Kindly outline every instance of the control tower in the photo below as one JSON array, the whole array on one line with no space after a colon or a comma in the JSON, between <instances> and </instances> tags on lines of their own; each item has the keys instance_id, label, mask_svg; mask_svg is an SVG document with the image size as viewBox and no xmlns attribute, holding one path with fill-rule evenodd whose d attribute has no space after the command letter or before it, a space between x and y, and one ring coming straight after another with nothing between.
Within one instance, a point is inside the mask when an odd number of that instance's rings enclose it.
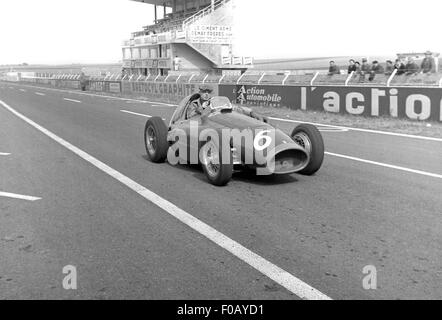
<instances>
[{"instance_id":1,"label":"control tower","mask_svg":"<svg viewBox=\"0 0 442 320\"><path fill-rule=\"evenodd\" d=\"M131 38L123 42L123 69L126 74L147 75L166 75L174 71L182 73L189 72L196 72L216 74L240 74L253 66L253 58L235 55L234 40L234 16L235 0L131 0L154 5L154 24L145 26L139 31L132 33Z\"/></svg>"}]
</instances>

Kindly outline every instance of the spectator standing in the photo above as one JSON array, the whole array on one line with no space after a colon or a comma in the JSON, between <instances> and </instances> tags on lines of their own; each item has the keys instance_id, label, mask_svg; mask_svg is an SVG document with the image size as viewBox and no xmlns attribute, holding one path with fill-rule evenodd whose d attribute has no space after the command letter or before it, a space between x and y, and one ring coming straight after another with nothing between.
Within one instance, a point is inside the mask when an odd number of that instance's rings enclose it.
<instances>
[{"instance_id":1,"label":"spectator standing","mask_svg":"<svg viewBox=\"0 0 442 320\"><path fill-rule=\"evenodd\" d=\"M173 58L174 71L179 71L179 70L181 66L181 59L176 55L174 59Z\"/></svg>"},{"instance_id":2,"label":"spectator standing","mask_svg":"<svg viewBox=\"0 0 442 320\"><path fill-rule=\"evenodd\" d=\"M363 75L364 75L370 72L371 70L371 68L366 58L363 58L362 60L361 71Z\"/></svg>"},{"instance_id":3,"label":"spectator standing","mask_svg":"<svg viewBox=\"0 0 442 320\"><path fill-rule=\"evenodd\" d=\"M366 74L370 74L370 71L371 69L366 58L363 58L362 60L362 64L361 64L359 72L358 71L359 77L359 82L365 82L366 76Z\"/></svg>"},{"instance_id":4,"label":"spectator standing","mask_svg":"<svg viewBox=\"0 0 442 320\"><path fill-rule=\"evenodd\" d=\"M350 59L349 62L348 70L348 74L351 74L352 72L356 72L357 70L356 66L355 61L354 59Z\"/></svg>"},{"instance_id":5,"label":"spectator standing","mask_svg":"<svg viewBox=\"0 0 442 320\"><path fill-rule=\"evenodd\" d=\"M426 74L427 73L433 73L434 71L434 60L432 56L432 52L428 51L425 53L425 57L423 60L421 64L421 67L422 73Z\"/></svg>"},{"instance_id":6,"label":"spectator standing","mask_svg":"<svg viewBox=\"0 0 442 320\"><path fill-rule=\"evenodd\" d=\"M340 74L340 70L338 66L336 65L334 61L330 61L329 64L330 64L329 68L328 75Z\"/></svg>"},{"instance_id":7,"label":"spectator standing","mask_svg":"<svg viewBox=\"0 0 442 320\"><path fill-rule=\"evenodd\" d=\"M412 57L409 57L408 60L408 62L405 67L406 69L406 75L414 75L418 73L419 73L419 67Z\"/></svg>"},{"instance_id":8,"label":"spectator standing","mask_svg":"<svg viewBox=\"0 0 442 320\"><path fill-rule=\"evenodd\" d=\"M360 73L361 71L361 65L359 61L356 61L355 64L355 70L356 68L355 72L357 73Z\"/></svg>"},{"instance_id":9,"label":"spectator standing","mask_svg":"<svg viewBox=\"0 0 442 320\"><path fill-rule=\"evenodd\" d=\"M84 72L82 71L80 74L79 80L81 91L86 91L86 86L87 88L88 81L87 77L86 77Z\"/></svg>"},{"instance_id":10,"label":"spectator standing","mask_svg":"<svg viewBox=\"0 0 442 320\"><path fill-rule=\"evenodd\" d=\"M395 62L394 69L397 69L397 75L401 75L405 73L406 71L406 67L403 62L399 59L396 59Z\"/></svg>"},{"instance_id":11,"label":"spectator standing","mask_svg":"<svg viewBox=\"0 0 442 320\"><path fill-rule=\"evenodd\" d=\"M393 62L391 60L387 60L386 62L385 75L391 75L393 73L394 67Z\"/></svg>"},{"instance_id":12,"label":"spectator standing","mask_svg":"<svg viewBox=\"0 0 442 320\"><path fill-rule=\"evenodd\" d=\"M384 68L379 64L377 60L374 60L370 69L370 72L369 81L373 81L375 77L376 74L380 74L384 73Z\"/></svg>"}]
</instances>

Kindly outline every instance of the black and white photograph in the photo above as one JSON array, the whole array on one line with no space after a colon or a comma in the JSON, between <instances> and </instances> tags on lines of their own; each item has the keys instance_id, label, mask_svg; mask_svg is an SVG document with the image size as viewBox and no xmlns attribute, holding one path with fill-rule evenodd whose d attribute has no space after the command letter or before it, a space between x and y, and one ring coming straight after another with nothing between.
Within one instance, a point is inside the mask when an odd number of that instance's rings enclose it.
<instances>
[{"instance_id":1,"label":"black and white photograph","mask_svg":"<svg viewBox=\"0 0 442 320\"><path fill-rule=\"evenodd\" d=\"M440 1L362 0L327 1L249 0L1 0L0 11L0 300L64 301L109 300L148 302L168 301L167 318L186 319L248 319L275 318L275 303L288 302L291 309L302 300L442 300L442 55Z\"/></svg>"}]
</instances>

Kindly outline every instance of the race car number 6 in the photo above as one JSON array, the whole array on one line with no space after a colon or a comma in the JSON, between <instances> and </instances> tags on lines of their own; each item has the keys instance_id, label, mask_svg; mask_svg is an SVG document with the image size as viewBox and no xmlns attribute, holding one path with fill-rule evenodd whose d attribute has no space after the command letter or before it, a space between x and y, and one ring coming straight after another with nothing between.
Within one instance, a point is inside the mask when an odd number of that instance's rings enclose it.
<instances>
[{"instance_id":1,"label":"race car number 6","mask_svg":"<svg viewBox=\"0 0 442 320\"><path fill-rule=\"evenodd\" d=\"M262 151L270 146L272 142L272 138L269 136L263 134L268 133L272 132L269 130L268 130L262 130L264 131L260 131L256 136L254 142L254 148L259 151ZM263 144L259 143L264 139Z\"/></svg>"}]
</instances>

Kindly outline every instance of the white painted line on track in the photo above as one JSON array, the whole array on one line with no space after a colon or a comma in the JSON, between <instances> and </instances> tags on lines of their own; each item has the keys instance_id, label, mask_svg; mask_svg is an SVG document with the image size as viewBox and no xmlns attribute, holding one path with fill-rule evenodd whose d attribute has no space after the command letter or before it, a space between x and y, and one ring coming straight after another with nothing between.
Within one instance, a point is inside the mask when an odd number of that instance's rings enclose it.
<instances>
[{"instance_id":1,"label":"white painted line on track","mask_svg":"<svg viewBox=\"0 0 442 320\"><path fill-rule=\"evenodd\" d=\"M157 102L155 102L143 100L127 98L96 94L77 91L58 89L45 87L35 86L31 85L17 84L18 87L18 85L31 88L39 88L39 89L52 91L68 93L95 97L104 98L112 100L128 101L132 101L140 103L147 103L151 104L153 103L158 104L164 106L173 107L177 107L177 105L176 104L172 104L155 101ZM9 88L13 89L15 88L11 87Z\"/></svg>"},{"instance_id":2,"label":"white painted line on track","mask_svg":"<svg viewBox=\"0 0 442 320\"><path fill-rule=\"evenodd\" d=\"M293 120L289 119L285 119L273 117L269 117L269 119L282 122L301 123L305 123L312 124L318 126L329 127L334 128L345 129L353 131L356 131L369 133L386 135L402 137L409 138L425 140L432 141L442 142L442 138L438 138L423 136L414 135L397 133L391 132L381 131L368 129L364 129L344 126L338 126L312 122Z\"/></svg>"},{"instance_id":3,"label":"white painted line on track","mask_svg":"<svg viewBox=\"0 0 442 320\"><path fill-rule=\"evenodd\" d=\"M36 95L45 96L45 94L44 93L36 92L35 93Z\"/></svg>"},{"instance_id":4,"label":"white painted line on track","mask_svg":"<svg viewBox=\"0 0 442 320\"><path fill-rule=\"evenodd\" d=\"M138 113L126 110L119 110L122 112L126 113L140 116L148 118L152 118L152 116L145 114ZM166 121L166 119L164 118L161 119L164 121Z\"/></svg>"},{"instance_id":5,"label":"white painted line on track","mask_svg":"<svg viewBox=\"0 0 442 320\"><path fill-rule=\"evenodd\" d=\"M19 91L23 92L27 92L26 91L25 89L19 89Z\"/></svg>"},{"instance_id":6,"label":"white painted line on track","mask_svg":"<svg viewBox=\"0 0 442 320\"><path fill-rule=\"evenodd\" d=\"M336 133L342 132L346 132L350 131L348 129L336 128L323 128L319 127L318 130L321 132L338 132Z\"/></svg>"},{"instance_id":7,"label":"white painted line on track","mask_svg":"<svg viewBox=\"0 0 442 320\"><path fill-rule=\"evenodd\" d=\"M284 270L230 238L163 198L107 165L63 139L21 114L5 103L0 100L0 105L24 121L50 138L107 174L120 182L180 221L218 245L288 290L299 297L304 299L315 300L329 300L331 298Z\"/></svg>"},{"instance_id":8,"label":"white painted line on track","mask_svg":"<svg viewBox=\"0 0 442 320\"><path fill-rule=\"evenodd\" d=\"M328 155L346 159L365 163L384 167L403 171L422 175L437 178L442 179L442 175L423 171L419 170L412 169L399 166L373 161L350 156L333 153L329 152L324 153Z\"/></svg>"},{"instance_id":9,"label":"white painted line on track","mask_svg":"<svg viewBox=\"0 0 442 320\"><path fill-rule=\"evenodd\" d=\"M0 156L9 156L10 154L11 153L6 153L0 152Z\"/></svg>"},{"instance_id":10,"label":"white painted line on track","mask_svg":"<svg viewBox=\"0 0 442 320\"><path fill-rule=\"evenodd\" d=\"M13 193L3 192L0 191L0 197L4 197L17 199L30 201L34 201L41 200L41 198L37 197L30 196L17 194Z\"/></svg>"},{"instance_id":11,"label":"white painted line on track","mask_svg":"<svg viewBox=\"0 0 442 320\"><path fill-rule=\"evenodd\" d=\"M149 118L153 117L152 116L144 114L133 112L126 110L119 110L122 112L135 115L141 116Z\"/></svg>"},{"instance_id":12,"label":"white painted line on track","mask_svg":"<svg viewBox=\"0 0 442 320\"><path fill-rule=\"evenodd\" d=\"M65 98L62 99L64 100L77 103L81 103L81 101L73 99Z\"/></svg>"}]
</instances>

